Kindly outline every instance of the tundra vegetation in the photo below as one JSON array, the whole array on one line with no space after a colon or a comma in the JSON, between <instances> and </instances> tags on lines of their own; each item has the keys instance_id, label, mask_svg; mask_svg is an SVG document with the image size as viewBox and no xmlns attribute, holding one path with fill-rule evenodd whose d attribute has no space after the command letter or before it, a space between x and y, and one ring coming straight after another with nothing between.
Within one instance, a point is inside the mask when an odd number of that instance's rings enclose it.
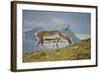
<instances>
[{"instance_id":1,"label":"tundra vegetation","mask_svg":"<svg viewBox=\"0 0 100 73\"><path fill-rule=\"evenodd\" d=\"M76 44L72 44L64 48L60 48L52 50L44 50L36 51L36 54L35 52L35 51L34 51L27 53L23 53L23 62L40 62L44 61L42 62L47 61L58 61L73 60L80 60L91 59L91 42L90 37L89 39L81 40L80 43Z\"/></svg>"}]
</instances>

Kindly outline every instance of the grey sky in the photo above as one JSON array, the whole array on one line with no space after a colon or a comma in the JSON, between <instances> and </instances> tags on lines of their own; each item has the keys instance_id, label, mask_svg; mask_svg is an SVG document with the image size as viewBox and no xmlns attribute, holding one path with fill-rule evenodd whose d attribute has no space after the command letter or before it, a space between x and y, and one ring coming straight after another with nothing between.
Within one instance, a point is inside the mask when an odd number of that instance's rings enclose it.
<instances>
[{"instance_id":1,"label":"grey sky","mask_svg":"<svg viewBox=\"0 0 100 73\"><path fill-rule=\"evenodd\" d=\"M46 30L62 30L63 26L63 24L70 24L70 29L74 32L80 35L80 34L89 35L90 35L91 23L91 15L90 13L86 13L72 12L63 12L49 11L43 11L29 10L23 10L23 31L27 31L32 29L40 27Z\"/></svg>"}]
</instances>

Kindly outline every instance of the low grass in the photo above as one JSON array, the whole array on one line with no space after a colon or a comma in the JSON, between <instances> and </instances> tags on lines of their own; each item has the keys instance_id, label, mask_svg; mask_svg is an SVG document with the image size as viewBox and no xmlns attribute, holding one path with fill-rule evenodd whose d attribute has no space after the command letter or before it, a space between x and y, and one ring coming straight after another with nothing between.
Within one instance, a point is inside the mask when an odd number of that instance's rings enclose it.
<instances>
[{"instance_id":1,"label":"low grass","mask_svg":"<svg viewBox=\"0 0 100 73\"><path fill-rule=\"evenodd\" d=\"M42 62L47 61L56 61L71 60L79 60L90 59L91 57L91 49L90 45L91 47L90 40L91 39L86 39L88 40L83 40L78 44L74 44L64 48L51 50L46 50L38 51L34 52L34 51L30 53L24 53L23 56L23 62L40 62L44 61Z\"/></svg>"}]
</instances>

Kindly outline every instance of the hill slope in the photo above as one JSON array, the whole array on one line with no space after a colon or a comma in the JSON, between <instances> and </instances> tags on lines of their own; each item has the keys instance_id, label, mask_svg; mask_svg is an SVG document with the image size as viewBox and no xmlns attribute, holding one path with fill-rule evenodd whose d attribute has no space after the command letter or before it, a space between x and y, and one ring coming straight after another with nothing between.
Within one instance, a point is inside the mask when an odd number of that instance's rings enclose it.
<instances>
[{"instance_id":1,"label":"hill slope","mask_svg":"<svg viewBox=\"0 0 100 73\"><path fill-rule=\"evenodd\" d=\"M34 62L49 61L55 61L70 60L79 60L86 59L90 59L91 53L90 54L91 48L90 39L85 39L87 40L80 40L82 41L78 44L74 44L69 46L65 48L52 50L38 51L35 53L34 51L30 53L24 53L23 56L23 62Z\"/></svg>"}]
</instances>

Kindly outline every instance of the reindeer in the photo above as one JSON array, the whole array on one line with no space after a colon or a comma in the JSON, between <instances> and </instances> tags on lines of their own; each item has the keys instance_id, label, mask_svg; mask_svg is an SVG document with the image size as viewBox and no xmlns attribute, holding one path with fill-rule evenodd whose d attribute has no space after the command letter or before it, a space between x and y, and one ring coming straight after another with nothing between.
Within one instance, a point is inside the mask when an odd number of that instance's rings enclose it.
<instances>
[{"instance_id":1,"label":"reindeer","mask_svg":"<svg viewBox=\"0 0 100 73\"><path fill-rule=\"evenodd\" d=\"M40 43L43 48L45 46L43 44L47 41L56 43L56 47L58 48L58 42L60 42L61 38L68 40L69 44L71 44L72 43L69 36L65 35L63 35L63 33L59 31L41 31L37 33L35 33L35 34L38 41L38 43L36 45L37 47Z\"/></svg>"}]
</instances>

